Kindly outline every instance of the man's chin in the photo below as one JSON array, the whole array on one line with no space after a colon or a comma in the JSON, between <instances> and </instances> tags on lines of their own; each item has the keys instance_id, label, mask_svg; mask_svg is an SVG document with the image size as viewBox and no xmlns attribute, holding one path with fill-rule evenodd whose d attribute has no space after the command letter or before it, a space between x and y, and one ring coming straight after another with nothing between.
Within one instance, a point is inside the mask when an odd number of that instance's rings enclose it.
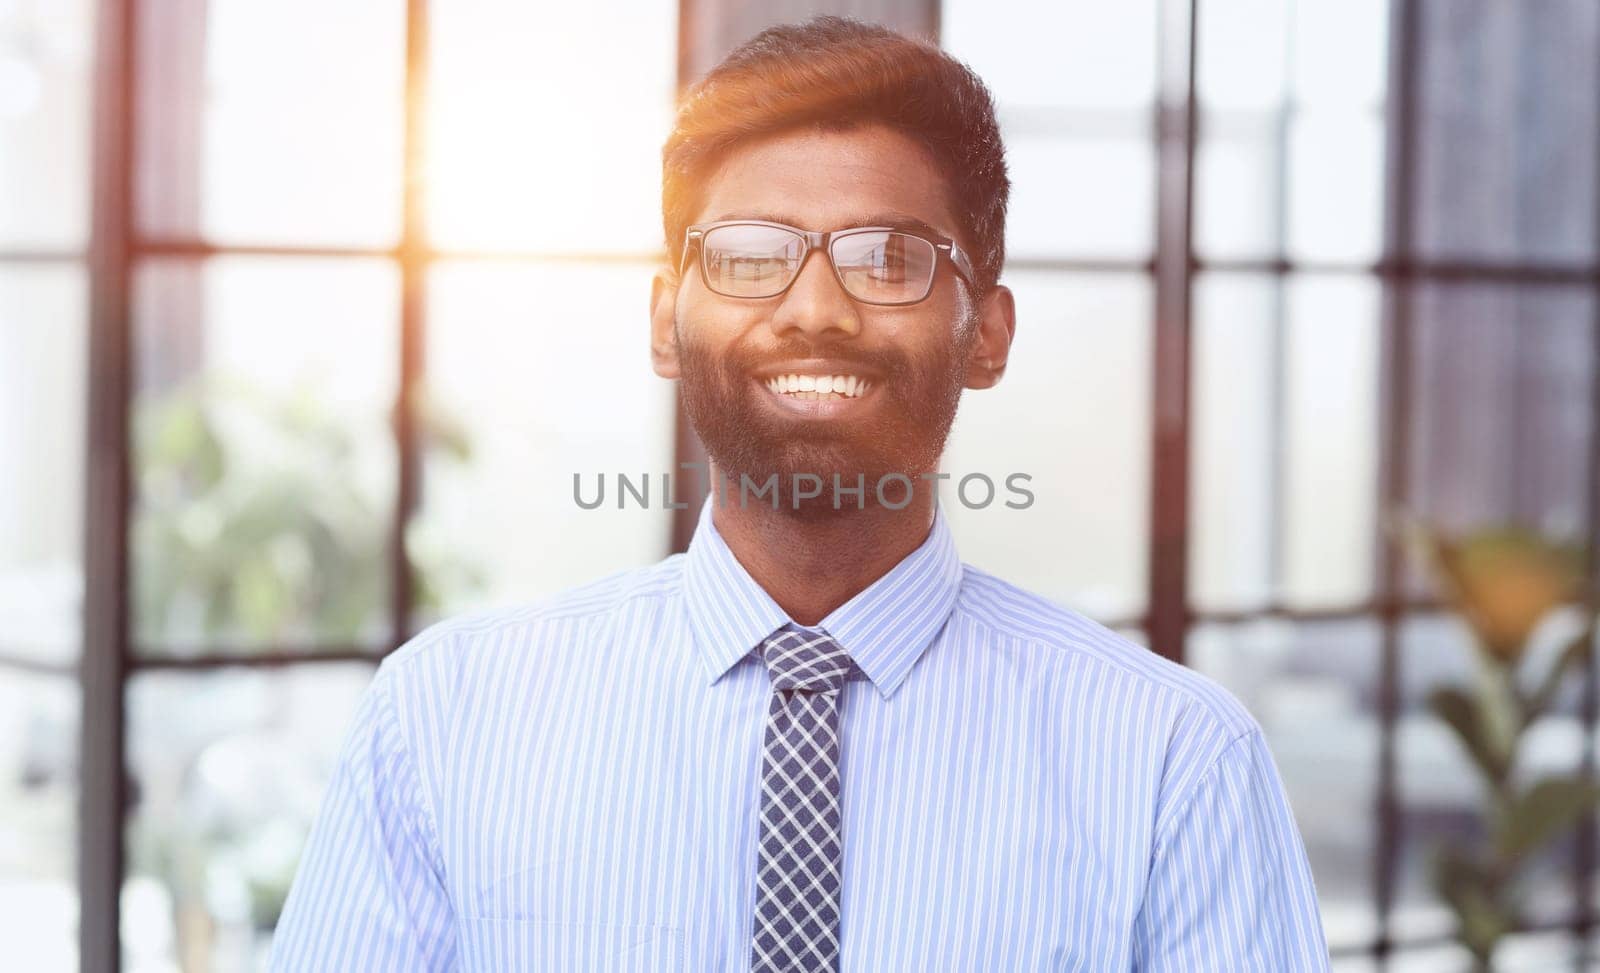
<instances>
[{"instance_id":1,"label":"man's chin","mask_svg":"<svg viewBox=\"0 0 1600 973\"><path fill-rule=\"evenodd\" d=\"M714 452L712 461L721 481L721 503L811 518L846 514L879 506L879 494L896 509L911 499L911 492L929 489L914 466L889 466L880 455L857 462L838 456L811 455L802 461L791 455L748 466L731 467L718 464Z\"/></svg>"},{"instance_id":2,"label":"man's chin","mask_svg":"<svg viewBox=\"0 0 1600 973\"><path fill-rule=\"evenodd\" d=\"M773 457L769 461L718 467L732 486L737 487L741 478L747 478L750 483L759 486L775 479L786 495L795 489L796 483L802 491L817 483L830 492L836 480L842 488L853 488L863 482L869 489L889 470L883 467L881 458L858 461L839 455L813 455L799 460L792 456Z\"/></svg>"},{"instance_id":3,"label":"man's chin","mask_svg":"<svg viewBox=\"0 0 1600 973\"><path fill-rule=\"evenodd\" d=\"M794 510L797 505L834 513L835 482L838 486L839 510L846 512L875 505L877 486L886 476L904 477L916 484L922 470L937 468L937 450L930 453L929 446L893 424L881 420L867 423L776 422L760 409L729 407L691 410L691 419L719 474L725 494L737 502L743 477L748 479L746 506L772 508L769 482L775 482L781 510ZM898 503L904 485L889 483L883 490L892 503ZM795 493L820 492L819 498L795 500ZM755 490L769 490L757 498Z\"/></svg>"}]
</instances>

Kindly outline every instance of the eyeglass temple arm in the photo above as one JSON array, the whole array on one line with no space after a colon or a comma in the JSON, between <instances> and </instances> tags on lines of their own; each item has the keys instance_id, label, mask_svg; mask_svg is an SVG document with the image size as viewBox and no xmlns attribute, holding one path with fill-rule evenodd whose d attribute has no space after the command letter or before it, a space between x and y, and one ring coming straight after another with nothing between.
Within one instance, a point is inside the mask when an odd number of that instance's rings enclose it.
<instances>
[{"instance_id":1,"label":"eyeglass temple arm","mask_svg":"<svg viewBox=\"0 0 1600 973\"><path fill-rule=\"evenodd\" d=\"M946 252L956 270L960 273L970 286L976 286L976 273L969 256L953 241L946 243L936 243L935 247Z\"/></svg>"},{"instance_id":2,"label":"eyeglass temple arm","mask_svg":"<svg viewBox=\"0 0 1600 973\"><path fill-rule=\"evenodd\" d=\"M681 279L685 269L691 249L703 235L703 230L691 229L686 232L678 267L678 274Z\"/></svg>"}]
</instances>

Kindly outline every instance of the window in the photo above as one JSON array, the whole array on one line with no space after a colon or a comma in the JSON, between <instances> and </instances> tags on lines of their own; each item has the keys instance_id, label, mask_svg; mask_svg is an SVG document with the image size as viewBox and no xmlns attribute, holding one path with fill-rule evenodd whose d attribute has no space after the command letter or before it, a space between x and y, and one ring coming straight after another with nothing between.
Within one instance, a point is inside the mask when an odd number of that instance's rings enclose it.
<instances>
[{"instance_id":1,"label":"window","mask_svg":"<svg viewBox=\"0 0 1600 973\"><path fill-rule=\"evenodd\" d=\"M539 596L670 552L695 511L575 509L572 476L659 474L694 456L670 389L650 372L644 338L649 277L661 255L658 159L679 78L762 26L749 4L636 0L620 19L578 5L511 1L24 0L0 6L0 467L0 542L0 927L31 970L122 958L128 970L240 968L260 964L341 731L377 660L436 618ZM965 559L1073 606L1220 680L1265 726L1308 848L1339 969L1451 969L1463 960L1425 877L1425 838L1479 827L1463 761L1421 703L1428 686L1464 675L1463 631L1382 535L1382 511L1402 501L1457 527L1512 516L1550 533L1600 539L1600 219L1600 6L1581 0L1510 6L1483 0L1062 0L881 0L881 15L928 24L994 88L1014 180L1006 269L1022 326L1000 390L964 397L944 469L1031 477L1031 510L968 509L948 482L942 494ZM1529 925L1504 950L1507 969L1565 965L1593 923L1598 831L1542 859ZM1539 767L1594 766L1593 700L1574 691L1528 746Z\"/></svg>"},{"instance_id":2,"label":"window","mask_svg":"<svg viewBox=\"0 0 1600 973\"><path fill-rule=\"evenodd\" d=\"M1427 687L1469 677L1465 633L1381 534L1382 511L1402 502L1459 528L1511 517L1560 537L1595 537L1596 353L1600 348L1595 211L1598 12L1594 5L1308 0L1024 4L944 0L942 41L990 82L999 103L1014 179L1005 280L1017 291L1019 328L1004 393L966 396L946 468L1021 465L1037 471L1037 503L1015 532L993 511L973 511L955 524L965 556L1147 639L1153 648L1215 677L1244 701L1265 728L1309 851L1330 944L1340 964L1447 970L1465 962L1450 940L1451 918L1426 881L1426 838L1479 827L1475 784L1454 740L1422 704ZM1581 910L1570 889L1593 884L1593 846L1566 844L1538 863L1530 928L1505 947L1507 969L1570 963ZM1572 770L1591 749L1576 697L1528 743L1530 764Z\"/></svg>"},{"instance_id":3,"label":"window","mask_svg":"<svg viewBox=\"0 0 1600 973\"><path fill-rule=\"evenodd\" d=\"M53 2L0 5L0 470L0 605L0 808L0 935L15 946L13 963L36 969L63 968L76 962L77 879L75 873L81 697L76 672L84 634L81 620L84 584L81 503L85 481L84 451L71 446L82 441L88 376L86 260L90 226L89 214L93 0Z\"/></svg>"},{"instance_id":4,"label":"window","mask_svg":"<svg viewBox=\"0 0 1600 973\"><path fill-rule=\"evenodd\" d=\"M571 583L668 554L671 524L665 511L572 511L572 475L668 470L673 439L672 390L650 372L640 320L660 251L658 151L670 121L676 82L675 3L641 0L624 23L561 4L371 0L342 4L117 0L110 7L134 25L124 67L138 106L136 131L96 163L131 183L123 209L105 214L122 233L95 269L128 282L91 328L90 348L125 334L130 395L92 398L125 440L129 501L90 530L126 537L127 561L89 591L127 598L127 626L94 642L86 672L95 757L128 767L128 780L88 783L83 847L116 849L120 894L85 883L83 939L137 969L227 969L260 965L345 727L377 660L436 618L497 603L532 600ZM58 741L71 738L80 702L70 672L82 634L68 625L78 604L79 508L53 498L84 493L83 474L55 445L78 437L89 368L51 328L82 321L84 227L52 227L46 216L84 205L37 208L27 189L49 161L7 153L21 163L0 185L23 219L8 223L61 253L20 254L0 267L0 294L26 314L7 317L1 340L23 350L25 384L5 382L0 446L41 470L2 496L0 527L28 543L6 545L0 596L27 608L23 626L8 626L0 692L18 701L4 757L20 801L5 803L7 888L29 905L7 915L60 930L50 947L73 953L70 815L76 782ZM85 46L91 30L25 3L0 30L20 50L47 49L45 29ZM55 98L87 84L87 62L56 65ZM618 367L616 349L636 339L634 368ZM23 410L52 409L47 427Z\"/></svg>"}]
</instances>

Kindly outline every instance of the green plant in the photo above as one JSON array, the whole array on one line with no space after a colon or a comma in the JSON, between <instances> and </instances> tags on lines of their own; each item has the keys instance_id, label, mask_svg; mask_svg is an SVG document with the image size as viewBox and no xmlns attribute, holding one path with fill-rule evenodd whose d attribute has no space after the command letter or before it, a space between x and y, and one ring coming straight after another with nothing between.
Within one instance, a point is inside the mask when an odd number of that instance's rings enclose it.
<instances>
[{"instance_id":1,"label":"green plant","mask_svg":"<svg viewBox=\"0 0 1600 973\"><path fill-rule=\"evenodd\" d=\"M189 640L240 651L281 648L287 644L369 644L386 636L391 508L386 492L394 452L377 436L363 436L325 408L324 400L305 384L288 396L270 394L246 379L204 374L136 402L131 427L136 504L131 540L134 627L139 644L164 646ZM213 864L228 863L243 879L254 924L270 929L282 907L293 867L281 830L304 829L310 821L255 820L234 807L200 828L190 815L151 818L133 833L134 860L173 890L182 951L204 950L194 916L207 917L204 893ZM421 616L480 590L485 575L446 545L408 545L414 580L413 605ZM420 391L412 407L424 450L449 462L469 463L472 445L461 424ZM189 780L204 748L174 756Z\"/></svg>"},{"instance_id":2,"label":"green plant","mask_svg":"<svg viewBox=\"0 0 1600 973\"><path fill-rule=\"evenodd\" d=\"M1418 521L1401 517L1395 522L1448 601L1472 631L1477 679L1472 687L1440 686L1429 692L1428 707L1452 730L1484 783L1486 833L1477 842L1439 842L1433 851L1433 887L1457 916L1457 938L1472 954L1476 970L1490 970L1497 943L1524 922L1525 891L1520 881L1539 851L1569 832L1600 800L1600 781L1579 774L1547 776L1520 783L1517 762L1525 731L1551 708L1567 674L1588 666L1595 634L1595 608L1592 597L1585 599L1585 624L1541 674L1531 673L1528 649L1536 629L1551 612L1583 594L1582 547L1559 545L1530 530L1510 526L1486 528L1453 537Z\"/></svg>"},{"instance_id":3,"label":"green plant","mask_svg":"<svg viewBox=\"0 0 1600 973\"><path fill-rule=\"evenodd\" d=\"M329 414L316 393L304 385L288 397L275 397L242 379L200 375L159 395L139 399L132 419L137 503L132 535L134 629L141 644L161 644L185 640L260 646L301 642L364 643L382 626L389 580L390 506L382 485L393 454L376 455L346 423ZM422 614L481 588L483 573L446 550L413 551L414 605ZM460 425L428 399L419 397L414 410L425 446L458 463L470 460L471 446Z\"/></svg>"}]
</instances>

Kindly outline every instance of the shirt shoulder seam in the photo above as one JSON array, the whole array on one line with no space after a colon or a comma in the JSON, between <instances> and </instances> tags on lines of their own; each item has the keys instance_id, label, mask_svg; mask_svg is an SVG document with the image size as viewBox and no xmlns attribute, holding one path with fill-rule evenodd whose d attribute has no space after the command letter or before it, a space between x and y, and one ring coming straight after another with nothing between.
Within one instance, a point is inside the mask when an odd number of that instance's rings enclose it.
<instances>
[{"instance_id":1,"label":"shirt shoulder seam","mask_svg":"<svg viewBox=\"0 0 1600 973\"><path fill-rule=\"evenodd\" d=\"M462 649L458 637L494 631L507 625L522 623L537 623L595 615L606 615L638 600L669 597L678 593L676 572L668 572L659 579L619 588L612 599L587 600L577 605L560 605L564 591L522 606L468 613L441 620L412 639L408 644L384 660L394 667L409 667L413 661L441 649L448 651ZM619 579L630 572L649 571L659 566L653 565L642 569L629 569L616 575Z\"/></svg>"},{"instance_id":2,"label":"shirt shoulder seam","mask_svg":"<svg viewBox=\"0 0 1600 973\"><path fill-rule=\"evenodd\" d=\"M1245 742L1263 733L1260 727L1251 727L1237 734L1226 742L1180 798L1171 807L1164 822L1158 824L1153 847L1152 865L1164 855L1173 833L1198 796L1220 772L1220 768Z\"/></svg>"},{"instance_id":3,"label":"shirt shoulder seam","mask_svg":"<svg viewBox=\"0 0 1600 973\"><path fill-rule=\"evenodd\" d=\"M438 821L428 787L422 777L421 770L394 705L392 689L394 674L392 668L377 689L380 696L380 718L385 722L385 727L394 737L407 771L416 790L427 832L423 837L428 847L429 854L436 871L442 870L444 861L438 827Z\"/></svg>"},{"instance_id":4,"label":"shirt shoulder seam","mask_svg":"<svg viewBox=\"0 0 1600 973\"><path fill-rule=\"evenodd\" d=\"M1156 686L1181 698L1207 717L1213 730L1246 735L1259 729L1255 724L1239 725L1229 719L1192 686L1142 670L1126 661L1092 651L1070 633L1063 632L1052 638L1003 624L981 609L975 610L967 603L963 617L995 634L1052 652L1067 660L1081 660L1086 664L1112 669L1128 677ZM1135 643L1113 630L1100 625L1106 636L1127 644L1137 651L1151 653L1149 648ZM998 577L963 564L964 573L971 572L981 581L1009 584ZM965 580L955 608L960 609L974 593ZM1051 602L1051 606L1058 610L1072 612L1071 608ZM1041 597L1021 589L1017 589L1030 597ZM1099 625L1086 616L1080 616L1086 621ZM1202 675L1192 670L1185 670L1197 676Z\"/></svg>"}]
</instances>

